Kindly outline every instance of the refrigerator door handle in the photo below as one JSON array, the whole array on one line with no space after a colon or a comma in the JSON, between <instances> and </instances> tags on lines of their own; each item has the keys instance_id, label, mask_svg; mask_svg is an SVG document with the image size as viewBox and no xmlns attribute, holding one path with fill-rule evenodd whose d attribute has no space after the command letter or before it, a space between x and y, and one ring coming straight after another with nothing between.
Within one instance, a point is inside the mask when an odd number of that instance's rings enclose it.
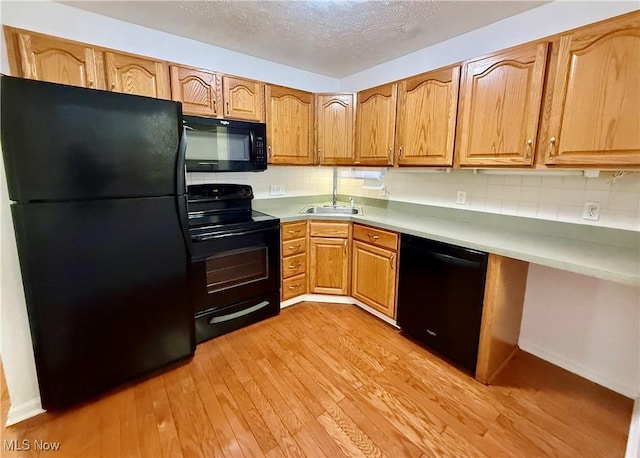
<instances>
[{"instance_id":1,"label":"refrigerator door handle","mask_svg":"<svg viewBox=\"0 0 640 458\"><path fill-rule=\"evenodd\" d=\"M179 221L185 244L188 254L190 255L192 251L192 244L189 230L188 215L187 200L185 182L186 168L185 161L185 157L187 145L186 134L186 129L183 127L179 143L176 167L176 186L177 202L179 217Z\"/></svg>"}]
</instances>

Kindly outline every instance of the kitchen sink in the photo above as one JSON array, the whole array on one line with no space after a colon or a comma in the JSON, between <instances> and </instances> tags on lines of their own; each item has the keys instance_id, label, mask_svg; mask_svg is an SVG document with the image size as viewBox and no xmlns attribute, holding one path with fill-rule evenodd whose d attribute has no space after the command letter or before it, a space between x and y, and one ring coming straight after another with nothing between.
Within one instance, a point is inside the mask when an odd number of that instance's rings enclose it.
<instances>
[{"instance_id":1,"label":"kitchen sink","mask_svg":"<svg viewBox=\"0 0 640 458\"><path fill-rule=\"evenodd\" d=\"M317 206L313 205L304 208L300 213L313 214L328 214L351 215L362 215L363 213L361 207L353 207L336 205L336 206L331 205Z\"/></svg>"}]
</instances>

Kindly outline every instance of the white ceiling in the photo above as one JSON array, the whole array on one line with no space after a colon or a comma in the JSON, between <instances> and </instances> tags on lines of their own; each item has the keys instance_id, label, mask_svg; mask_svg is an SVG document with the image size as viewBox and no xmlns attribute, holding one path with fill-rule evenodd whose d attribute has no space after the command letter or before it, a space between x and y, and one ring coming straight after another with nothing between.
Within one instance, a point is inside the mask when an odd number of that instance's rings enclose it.
<instances>
[{"instance_id":1,"label":"white ceiling","mask_svg":"<svg viewBox=\"0 0 640 458\"><path fill-rule=\"evenodd\" d=\"M341 78L541 5L545 1L451 1L447 0L381 1L359 1L337 0L313 1L274 1L213 0L209 1L60 1L65 4L88 11L180 36L320 74Z\"/></svg>"}]
</instances>

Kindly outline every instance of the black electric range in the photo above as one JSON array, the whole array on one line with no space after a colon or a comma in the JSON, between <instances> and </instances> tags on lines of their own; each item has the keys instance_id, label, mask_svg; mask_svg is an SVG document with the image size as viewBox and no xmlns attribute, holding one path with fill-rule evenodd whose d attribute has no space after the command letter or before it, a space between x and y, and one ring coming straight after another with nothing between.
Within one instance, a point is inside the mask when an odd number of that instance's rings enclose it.
<instances>
[{"instance_id":1,"label":"black electric range","mask_svg":"<svg viewBox=\"0 0 640 458\"><path fill-rule=\"evenodd\" d=\"M189 229L192 241L192 290L196 323L196 339L198 343L277 314L280 309L280 236L279 219L251 209L253 194L251 186L232 184L206 184L188 186L188 197Z\"/></svg>"}]
</instances>

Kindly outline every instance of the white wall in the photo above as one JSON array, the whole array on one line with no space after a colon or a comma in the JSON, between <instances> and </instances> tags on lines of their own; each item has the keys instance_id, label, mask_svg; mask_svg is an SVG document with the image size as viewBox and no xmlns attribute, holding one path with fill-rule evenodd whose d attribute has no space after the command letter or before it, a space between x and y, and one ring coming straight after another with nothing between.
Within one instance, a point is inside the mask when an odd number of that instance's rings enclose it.
<instances>
[{"instance_id":1,"label":"white wall","mask_svg":"<svg viewBox=\"0 0 640 458\"><path fill-rule=\"evenodd\" d=\"M225 49L91 13L47 0L48 1L0 1L3 24L51 35L165 60L223 72L301 89L319 92L329 92L338 90L339 81L334 78L309 72L231 51Z\"/></svg>"},{"instance_id":2,"label":"white wall","mask_svg":"<svg viewBox=\"0 0 640 458\"><path fill-rule=\"evenodd\" d=\"M519 346L525 350L570 371L632 398L636 398L640 393L640 310L639 304L640 290L636 287L623 285L537 265L530 265Z\"/></svg>"},{"instance_id":3,"label":"white wall","mask_svg":"<svg viewBox=\"0 0 640 458\"><path fill-rule=\"evenodd\" d=\"M340 90L353 92L403 78L486 54L558 33L564 31L638 9L638 1L555 1L517 15L401 57L344 78L340 82Z\"/></svg>"}]
</instances>

